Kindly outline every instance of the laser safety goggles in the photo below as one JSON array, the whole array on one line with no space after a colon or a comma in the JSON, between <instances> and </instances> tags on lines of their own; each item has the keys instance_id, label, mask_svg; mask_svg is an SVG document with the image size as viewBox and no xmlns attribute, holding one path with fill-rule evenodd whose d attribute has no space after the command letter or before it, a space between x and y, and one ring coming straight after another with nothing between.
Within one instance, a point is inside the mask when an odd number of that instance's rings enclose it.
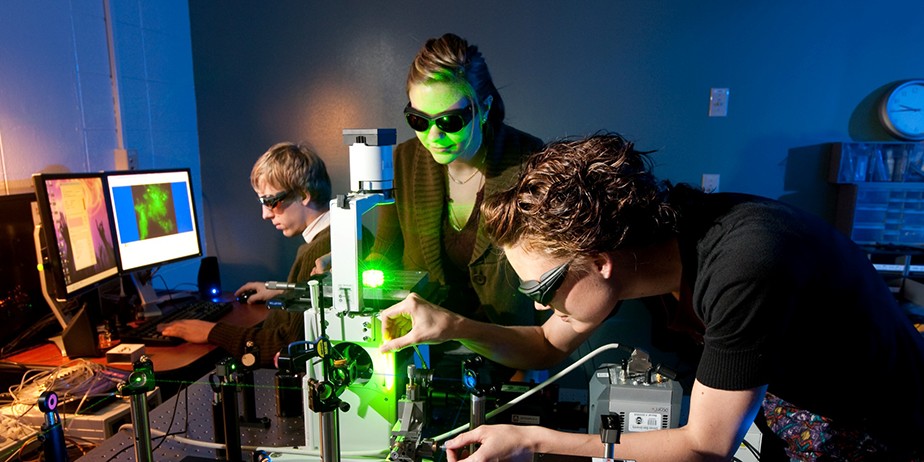
<instances>
[{"instance_id":1,"label":"laser safety goggles","mask_svg":"<svg viewBox=\"0 0 924 462\"><path fill-rule=\"evenodd\" d=\"M541 275L540 280L532 280L524 281L518 286L518 291L534 301L544 306L548 306L554 297L557 290L563 282L568 270L571 260L553 268Z\"/></svg>"},{"instance_id":2,"label":"laser safety goggles","mask_svg":"<svg viewBox=\"0 0 924 462\"><path fill-rule=\"evenodd\" d=\"M450 110L431 116L413 108L409 102L404 111L405 117L408 124L412 129L418 132L425 132L434 124L442 131L446 133L455 133L467 126L474 117L474 108L471 104L463 108Z\"/></svg>"},{"instance_id":3,"label":"laser safety goggles","mask_svg":"<svg viewBox=\"0 0 924 462\"><path fill-rule=\"evenodd\" d=\"M261 204L271 210L275 209L280 203L286 200L290 196L291 192L289 191L284 191L271 196L258 196L258 199Z\"/></svg>"}]
</instances>

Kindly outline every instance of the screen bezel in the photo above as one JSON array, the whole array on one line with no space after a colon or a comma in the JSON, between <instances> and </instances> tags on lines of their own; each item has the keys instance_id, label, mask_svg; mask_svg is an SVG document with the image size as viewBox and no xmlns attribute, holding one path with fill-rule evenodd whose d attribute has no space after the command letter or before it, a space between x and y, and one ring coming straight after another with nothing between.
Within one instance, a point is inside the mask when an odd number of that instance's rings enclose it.
<instances>
[{"instance_id":1,"label":"screen bezel","mask_svg":"<svg viewBox=\"0 0 924 462\"><path fill-rule=\"evenodd\" d=\"M70 172L68 173L38 173L33 175L33 182L35 190L35 201L41 223L41 236L44 240L41 244L43 251L41 261L43 277L51 276L50 292L56 299L63 300L72 299L118 277L119 273L117 251L115 247L114 222L109 209L108 189L104 175L100 172L90 172L80 173ZM113 266L93 276L68 284L64 275L64 265L61 258L61 250L58 244L58 236L55 228L48 188L48 183L52 181L84 180L87 179L99 180L105 213L108 223L109 239L112 246L112 255L115 260Z\"/></svg>"},{"instance_id":2,"label":"screen bezel","mask_svg":"<svg viewBox=\"0 0 924 462\"><path fill-rule=\"evenodd\" d=\"M151 269L167 264L188 260L202 256L202 238L198 218L197 204L195 199L191 172L189 168L169 168L167 169L133 170L125 171L111 171L105 173L107 193L114 229L114 243L116 250L119 271L124 274ZM185 253L181 255L167 256L154 261L141 264L127 262L123 250L124 246L122 232L118 224L120 219L115 195L113 193L114 188L124 186L123 182L125 177L155 177L159 175L171 175L173 174L182 174L186 176L184 181L189 202L190 218L192 230L196 238L196 248L195 253Z\"/></svg>"}]
</instances>

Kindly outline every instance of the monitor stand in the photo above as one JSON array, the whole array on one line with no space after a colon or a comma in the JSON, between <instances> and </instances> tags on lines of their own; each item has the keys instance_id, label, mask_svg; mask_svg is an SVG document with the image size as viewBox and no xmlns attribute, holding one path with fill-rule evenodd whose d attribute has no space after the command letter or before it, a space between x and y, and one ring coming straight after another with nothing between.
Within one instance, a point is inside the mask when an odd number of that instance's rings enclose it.
<instances>
[{"instance_id":1,"label":"monitor stand","mask_svg":"<svg viewBox=\"0 0 924 462\"><path fill-rule=\"evenodd\" d=\"M158 295L153 286L153 274L152 270L139 270L130 273L131 283L135 288L138 299L138 304L142 309L142 318L147 319L163 315L165 310L168 314L171 310L171 304L178 302L184 299L194 298L198 296L196 292L173 291L166 289ZM126 293L123 287L122 294Z\"/></svg>"},{"instance_id":2,"label":"monitor stand","mask_svg":"<svg viewBox=\"0 0 924 462\"><path fill-rule=\"evenodd\" d=\"M91 357L97 357L101 356L97 331L90 319L86 305L82 306L73 316L66 316L64 308L64 304L49 295L44 289L43 294L56 317L62 325L62 334L50 337L48 340L54 343L62 355L70 358ZM43 290L45 285L43 277Z\"/></svg>"},{"instance_id":3,"label":"monitor stand","mask_svg":"<svg viewBox=\"0 0 924 462\"><path fill-rule=\"evenodd\" d=\"M131 279L137 291L140 305L143 309L143 316L145 319L163 315L159 305L160 299L157 295L152 283L151 273L148 271L136 271L131 273Z\"/></svg>"},{"instance_id":4,"label":"monitor stand","mask_svg":"<svg viewBox=\"0 0 924 462\"><path fill-rule=\"evenodd\" d=\"M62 355L70 358L85 357L94 357L100 355L98 340L96 330L91 321L85 305L81 307L74 316L68 315L66 308L67 300L61 300L54 297L49 292L47 278L43 265L38 264L39 278L42 294L47 304L62 328L62 334L50 337L49 341L54 343ZM35 226L33 234L37 261L44 262L42 251L41 224Z\"/></svg>"},{"instance_id":5,"label":"monitor stand","mask_svg":"<svg viewBox=\"0 0 924 462\"><path fill-rule=\"evenodd\" d=\"M37 224L34 229L33 235L36 254L36 260L40 262L37 266L39 270L39 279L42 293L45 300L63 330L67 328L69 320L65 313L64 307L65 301L52 297L48 290L48 285L43 265L40 263L46 261L43 257L42 250L41 224ZM57 335L49 338L58 348L63 356L67 356L63 340L61 335Z\"/></svg>"},{"instance_id":6,"label":"monitor stand","mask_svg":"<svg viewBox=\"0 0 924 462\"><path fill-rule=\"evenodd\" d=\"M65 347L63 341L63 335L57 335L48 338L48 340L52 342L55 345L62 356L67 356Z\"/></svg>"},{"instance_id":7,"label":"monitor stand","mask_svg":"<svg viewBox=\"0 0 924 462\"><path fill-rule=\"evenodd\" d=\"M68 316L65 311L63 302L54 298L48 293L44 272L40 276L43 296L63 329L61 334L50 337L48 340L54 343L62 355L70 358L87 357L96 357L100 355L96 330L92 324L85 306L80 308L74 316Z\"/></svg>"},{"instance_id":8,"label":"monitor stand","mask_svg":"<svg viewBox=\"0 0 924 462\"><path fill-rule=\"evenodd\" d=\"M78 310L62 333L61 338L65 354L71 359L83 357L101 357L103 354L99 347L99 337L96 329L91 321L86 304Z\"/></svg>"}]
</instances>

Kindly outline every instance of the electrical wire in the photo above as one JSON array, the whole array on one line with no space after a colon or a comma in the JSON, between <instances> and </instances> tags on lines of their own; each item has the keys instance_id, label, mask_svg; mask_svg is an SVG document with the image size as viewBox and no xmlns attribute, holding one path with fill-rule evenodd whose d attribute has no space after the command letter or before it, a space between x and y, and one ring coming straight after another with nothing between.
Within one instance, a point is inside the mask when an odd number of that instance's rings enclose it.
<instances>
[{"instance_id":1,"label":"electrical wire","mask_svg":"<svg viewBox=\"0 0 924 462\"><path fill-rule=\"evenodd\" d=\"M426 360L422 354L418 346L419 345L414 344L413 348L420 361L423 368L427 370L428 366Z\"/></svg>"},{"instance_id":2,"label":"electrical wire","mask_svg":"<svg viewBox=\"0 0 924 462\"><path fill-rule=\"evenodd\" d=\"M181 390L178 390L177 395L177 399L174 400L174 407L171 414L171 418L166 430L165 437L152 449L152 453L160 448L167 436L171 435L170 431L175 421L177 408L179 401L179 391L183 391L184 393L185 417L185 425L184 429L180 434L188 432L189 415L188 408L188 384L184 384Z\"/></svg>"},{"instance_id":3,"label":"electrical wire","mask_svg":"<svg viewBox=\"0 0 924 462\"><path fill-rule=\"evenodd\" d=\"M20 441L20 450L29 442L35 439L38 434L36 428L21 421L21 420L4 413L0 415L0 421L2 421L5 429L0 435L7 441ZM13 456L21 451L12 451L7 454L11 455L3 460L7 461L12 460Z\"/></svg>"},{"instance_id":4,"label":"electrical wire","mask_svg":"<svg viewBox=\"0 0 924 462\"><path fill-rule=\"evenodd\" d=\"M617 343L612 343L599 347L570 365L548 379L487 414L485 420L489 419L503 412L541 390L552 383L602 352L614 349L620 349L624 350L627 348ZM440 442L449 438L468 429L468 425L464 425L432 438L436 442Z\"/></svg>"},{"instance_id":5,"label":"electrical wire","mask_svg":"<svg viewBox=\"0 0 924 462\"><path fill-rule=\"evenodd\" d=\"M171 419L166 432L159 431L161 440L156 446L152 448L151 453L156 452L167 438L173 436L180 434L188 433L189 419L189 411L188 384L177 391L174 401L174 406ZM183 431L175 433L169 433L175 420L177 407L179 402L180 392L183 392L185 413L185 423ZM127 445L110 456L106 461L111 461L130 448L134 448L134 445ZM121 431L124 429L131 431L133 428L132 424L124 424L116 431ZM154 429L150 431L154 434Z\"/></svg>"},{"instance_id":6,"label":"electrical wire","mask_svg":"<svg viewBox=\"0 0 924 462\"><path fill-rule=\"evenodd\" d=\"M62 430L67 431L78 419L68 419L69 414L76 415L86 411L89 407L108 402L108 398L115 394L111 391L116 383L124 379L123 373L111 370L100 364L83 359L74 359L58 367L27 367L19 383L9 387L10 403L6 406L10 412L10 418L20 420L28 414L33 413L41 394L47 391L56 392L60 403L74 402L77 406L67 414L63 412L63 406L59 406L60 422ZM37 434L33 438L25 440L11 460L22 460L22 454L31 443L41 435ZM82 454L86 453L87 444L82 444L71 437L70 446Z\"/></svg>"},{"instance_id":7,"label":"electrical wire","mask_svg":"<svg viewBox=\"0 0 924 462\"><path fill-rule=\"evenodd\" d=\"M17 444L20 446L14 451L4 454L6 457L2 462L8 462L17 461L22 462L26 461L25 457L34 454L39 454L36 458L31 460L38 462L42 460L41 455L42 443L45 437L42 432L35 426L25 424L16 419L16 424L29 431L30 436L22 439ZM65 444L65 450L73 457L81 457L97 446L97 443L78 437L63 435L63 440ZM3 415L4 418L14 419L14 417ZM80 453L72 455L72 449Z\"/></svg>"},{"instance_id":8,"label":"electrical wire","mask_svg":"<svg viewBox=\"0 0 924 462\"><path fill-rule=\"evenodd\" d=\"M6 346L0 347L0 357L7 357L28 349L33 345L19 346L26 341L30 340L43 330L53 324L57 324L57 320L52 313L49 312L40 318L34 323L30 324L13 339L8 342Z\"/></svg>"},{"instance_id":9,"label":"electrical wire","mask_svg":"<svg viewBox=\"0 0 924 462\"><path fill-rule=\"evenodd\" d=\"M82 397L76 412L80 410L87 398L99 390L112 388L101 386L102 381L118 382L118 378L106 373L106 368L99 364L83 359L75 359L51 370L40 371L32 369L25 372L18 386L14 385L8 389L13 400L10 406L19 406L26 405L32 407L44 391L53 391L58 394L61 402L65 402L72 397Z\"/></svg>"},{"instance_id":10,"label":"electrical wire","mask_svg":"<svg viewBox=\"0 0 924 462\"><path fill-rule=\"evenodd\" d=\"M36 435L25 440L19 448L19 449L10 455L4 462L11 462L16 460L23 461L23 456L28 446L38 442L38 436ZM30 448L30 453L34 449Z\"/></svg>"},{"instance_id":11,"label":"electrical wire","mask_svg":"<svg viewBox=\"0 0 924 462\"><path fill-rule=\"evenodd\" d=\"M751 443L745 439L742 440L742 445L744 445L755 459L755 460L759 461L760 459L760 453L758 449Z\"/></svg>"}]
</instances>

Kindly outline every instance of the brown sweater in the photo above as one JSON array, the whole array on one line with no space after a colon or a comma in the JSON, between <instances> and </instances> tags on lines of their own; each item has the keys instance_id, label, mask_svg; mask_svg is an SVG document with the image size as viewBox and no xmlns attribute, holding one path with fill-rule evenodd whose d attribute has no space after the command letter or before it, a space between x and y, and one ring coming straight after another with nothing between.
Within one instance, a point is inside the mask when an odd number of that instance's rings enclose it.
<instances>
[{"instance_id":1,"label":"brown sweater","mask_svg":"<svg viewBox=\"0 0 924 462\"><path fill-rule=\"evenodd\" d=\"M209 334L208 341L222 348L232 355L238 357L243 355L246 342L252 339L260 351L258 367L274 367L273 358L280 349L292 342L304 339L304 326L303 313L280 310L270 310L262 324L252 327L244 327L218 322ZM300 246L288 277L288 282L300 282L308 279L316 259L330 252L330 227L317 234L313 240Z\"/></svg>"},{"instance_id":2,"label":"brown sweater","mask_svg":"<svg viewBox=\"0 0 924 462\"><path fill-rule=\"evenodd\" d=\"M446 167L435 162L430 154L415 137L398 145L394 151L395 191L395 204L380 206L378 227L373 251L386 256L392 261L400 261L403 269L428 271L430 280L445 284L443 241L441 234L447 200ZM483 312L491 322L506 325L536 325L540 320L531 300L516 292L517 275L479 226L471 259L468 266L469 280L481 303L480 309L467 311ZM538 150L543 146L540 139L503 124L494 137L486 138L485 143L489 147L484 193L485 198L512 184L526 155Z\"/></svg>"}]
</instances>

